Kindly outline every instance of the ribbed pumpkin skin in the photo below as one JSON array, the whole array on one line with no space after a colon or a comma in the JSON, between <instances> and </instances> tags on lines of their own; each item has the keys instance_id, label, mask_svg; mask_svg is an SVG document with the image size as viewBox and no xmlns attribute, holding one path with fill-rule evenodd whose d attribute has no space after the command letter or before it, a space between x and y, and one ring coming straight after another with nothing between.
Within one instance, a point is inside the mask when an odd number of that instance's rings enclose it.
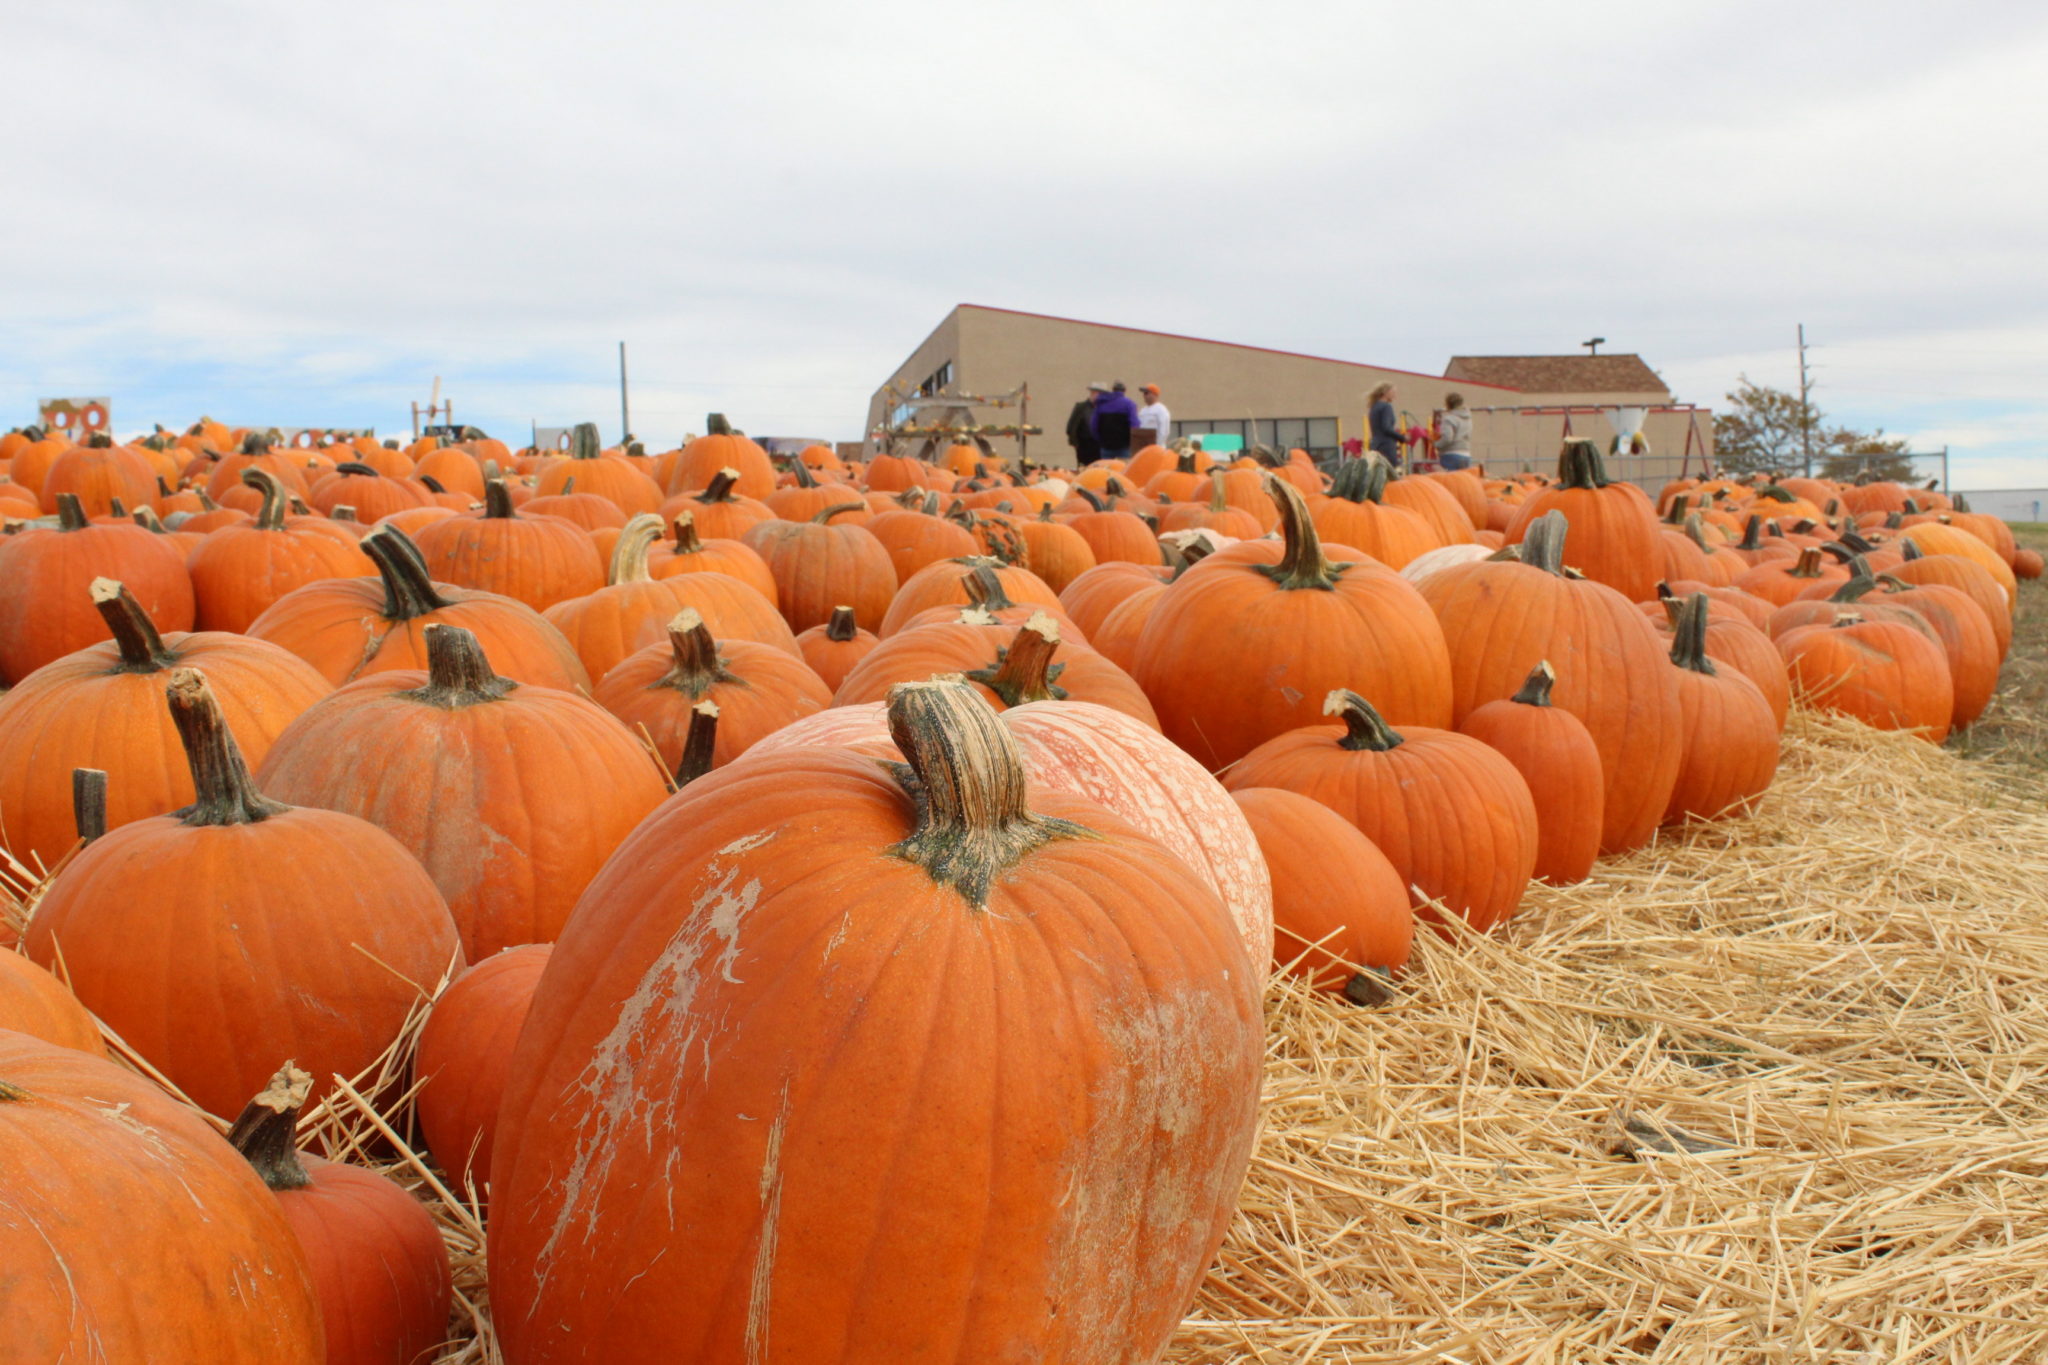
<instances>
[{"instance_id":1,"label":"ribbed pumpkin skin","mask_svg":"<svg viewBox=\"0 0 2048 1365\"><path fill-rule=\"evenodd\" d=\"M1281 563L1281 545L1260 541L1239 543L1188 570L1161 598L1141 635L1134 674L1156 708L1166 735L1214 772L1268 740L1319 720L1324 698L1332 688L1349 687L1363 692L1396 725L1446 726L1451 722L1451 669L1441 629L1416 589L1393 570L1369 560L1338 564L1334 588L1284 589L1260 568Z\"/></svg>"},{"instance_id":2,"label":"ribbed pumpkin skin","mask_svg":"<svg viewBox=\"0 0 2048 1365\"><path fill-rule=\"evenodd\" d=\"M767 521L747 531L741 540L761 556L777 583L776 603L793 633L828 622L836 605L851 605L861 628L878 631L897 591L897 576L887 549L861 525Z\"/></svg>"},{"instance_id":3,"label":"ribbed pumpkin skin","mask_svg":"<svg viewBox=\"0 0 2048 1365\"><path fill-rule=\"evenodd\" d=\"M420 1035L413 1074L422 1082L415 1109L428 1147L458 1195L481 1194L489 1173L494 1133L514 1049L539 979L554 949L545 943L524 945L480 961L454 980L436 1000Z\"/></svg>"},{"instance_id":4,"label":"ribbed pumpkin skin","mask_svg":"<svg viewBox=\"0 0 2048 1365\"><path fill-rule=\"evenodd\" d=\"M279 737L258 773L258 787L275 800L347 813L379 827L418 859L445 898L469 960L480 960L510 946L553 940L589 881L624 838L667 795L664 783L635 736L597 704L577 694L521 684L497 700L451 707L423 699L428 673L396 669L352 682L303 714Z\"/></svg>"},{"instance_id":5,"label":"ribbed pumpkin skin","mask_svg":"<svg viewBox=\"0 0 2048 1365\"><path fill-rule=\"evenodd\" d=\"M297 807L256 824L193 827L164 815L122 826L87 847L51 886L30 925L24 944L30 957L48 967L61 955L73 990L87 1006L205 1110L228 1117L264 1087L282 1057L295 1058L325 1086L329 1075L353 1076L378 1057L398 1034L417 998L411 980L430 988L460 955L459 938L442 896L418 862L388 834L350 815Z\"/></svg>"},{"instance_id":6,"label":"ribbed pumpkin skin","mask_svg":"<svg viewBox=\"0 0 2048 1365\"><path fill-rule=\"evenodd\" d=\"M1658 521L1653 507L1642 490L1630 483L1614 483L1600 489L1548 488L1533 492L1518 509L1506 529L1506 544L1520 544L1533 522L1552 510L1562 513L1571 527L1565 550L1565 565L1581 570L1590 580L1613 588L1631 602L1653 598L1661 564Z\"/></svg>"},{"instance_id":7,"label":"ribbed pumpkin skin","mask_svg":"<svg viewBox=\"0 0 2048 1365\"><path fill-rule=\"evenodd\" d=\"M1085 634L1099 629L1104 619L1131 594L1154 583L1167 583L1172 571L1164 565L1144 566L1113 560L1110 564L1095 566L1081 574L1059 591L1058 603Z\"/></svg>"},{"instance_id":8,"label":"ribbed pumpkin skin","mask_svg":"<svg viewBox=\"0 0 2048 1365\"><path fill-rule=\"evenodd\" d=\"M5 1357L18 1362L205 1362L209 1365L324 1365L320 1310L302 1253L271 1193L210 1125L152 1083L103 1059L0 1030L0 1088L0 1126L0 1170L7 1172L7 1216L0 1220L0 1313L6 1324Z\"/></svg>"},{"instance_id":9,"label":"ribbed pumpkin skin","mask_svg":"<svg viewBox=\"0 0 2048 1365\"><path fill-rule=\"evenodd\" d=\"M832 706L832 693L805 662L780 649L748 640L720 639L717 644L721 665L731 677L714 683L701 694L658 685L674 666L673 648L665 633L661 642L635 652L609 671L594 690L594 700L636 734L643 726L656 747L665 769L673 774L682 759L694 703L707 699L721 708L712 765L721 767L737 758L756 741L798 719Z\"/></svg>"},{"instance_id":10,"label":"ribbed pumpkin skin","mask_svg":"<svg viewBox=\"0 0 2048 1365\"><path fill-rule=\"evenodd\" d=\"M885 700L891 686L957 673L966 674L999 667L998 651L1012 648L1022 627L1007 625L932 624L889 637L855 667L834 694L831 705L838 707ZM1062 639L1053 657L1054 666L1065 665L1051 685L1067 695L1061 698L1104 705L1157 730L1159 719L1145 693L1130 675L1088 647ZM998 710L1006 709L1006 701L986 685L976 681L977 690Z\"/></svg>"},{"instance_id":11,"label":"ribbed pumpkin skin","mask_svg":"<svg viewBox=\"0 0 2048 1365\"><path fill-rule=\"evenodd\" d=\"M1718 619L1709 621L1706 634L1706 653L1711 660L1739 672L1757 686L1770 706L1776 727L1782 734L1789 712L1791 689L1784 659L1769 635L1740 621ZM1670 638L1668 621L1654 620L1668 647Z\"/></svg>"},{"instance_id":12,"label":"ribbed pumpkin skin","mask_svg":"<svg viewBox=\"0 0 2048 1365\"><path fill-rule=\"evenodd\" d=\"M1508 760L1481 742L1458 733L1419 727L1397 727L1405 742L1385 752L1345 750L1337 743L1347 734L1344 726L1312 726L1286 733L1256 748L1225 775L1225 785L1234 792L1252 787L1277 787L1313 798L1347 819L1380 849L1404 880L1483 933L1516 910L1534 869L1540 835L1534 802L1527 783Z\"/></svg>"},{"instance_id":13,"label":"ribbed pumpkin skin","mask_svg":"<svg viewBox=\"0 0 2048 1365\"><path fill-rule=\"evenodd\" d=\"M856 628L850 638L839 640L832 639L830 622L824 625L811 627L797 636L797 644L804 662L811 668L830 691L835 691L855 666L879 645L879 638L870 632Z\"/></svg>"},{"instance_id":14,"label":"ribbed pumpkin skin","mask_svg":"<svg viewBox=\"0 0 2048 1365\"><path fill-rule=\"evenodd\" d=\"M249 762L258 763L291 722L332 690L316 670L277 646L227 633L202 632L162 637L167 654L162 672L126 672L115 643L97 644L50 665L0 699L0 839L24 862L33 854L49 867L76 842L71 790L72 770L83 766L109 772L106 821L109 829L185 806L195 798L181 743L164 702L164 686L173 665L200 669L210 680L231 730Z\"/></svg>"},{"instance_id":15,"label":"ribbed pumpkin skin","mask_svg":"<svg viewBox=\"0 0 2048 1365\"><path fill-rule=\"evenodd\" d=\"M336 686L360 676L395 669L423 669L427 662L424 627L439 622L474 632L500 674L524 682L566 690L587 689L591 682L574 649L560 632L524 603L494 594L437 585L449 605L418 617L397 621L383 615L387 592L377 579L321 580L287 595L250 625L249 635L276 643L307 662Z\"/></svg>"},{"instance_id":16,"label":"ribbed pumpkin skin","mask_svg":"<svg viewBox=\"0 0 2048 1365\"><path fill-rule=\"evenodd\" d=\"M1654 836L1682 762L1676 687L1655 630L1626 598L1600 582L1570 580L1529 565L1502 562L1458 566L1433 574L1420 590L1442 624L1451 660L1453 717L1459 724L1480 705L1513 695L1539 661L1550 660L1558 675L1554 703L1580 717L1599 748L1604 778L1602 852L1614 854L1642 846Z\"/></svg>"},{"instance_id":17,"label":"ribbed pumpkin skin","mask_svg":"<svg viewBox=\"0 0 2048 1365\"><path fill-rule=\"evenodd\" d=\"M305 1156L302 1162L312 1184L274 1194L299 1243L323 1310L327 1365L393 1365L430 1360L434 1347L447 1340L452 1286L448 1255L434 1221L422 1204L388 1179L365 1169Z\"/></svg>"},{"instance_id":18,"label":"ribbed pumpkin skin","mask_svg":"<svg viewBox=\"0 0 2048 1365\"><path fill-rule=\"evenodd\" d=\"M759 593L773 606L777 601L777 590L774 578L759 555L739 540L697 540L693 538L693 548L682 550L674 540L658 542L650 552L648 564L650 574L658 580L699 572L716 572L739 580Z\"/></svg>"},{"instance_id":19,"label":"ribbed pumpkin skin","mask_svg":"<svg viewBox=\"0 0 2048 1365\"><path fill-rule=\"evenodd\" d=\"M56 977L17 952L0 950L0 1030L23 1034L55 1045L100 1057L106 1056L106 1047L92 1015Z\"/></svg>"},{"instance_id":20,"label":"ribbed pumpkin skin","mask_svg":"<svg viewBox=\"0 0 2048 1365\"><path fill-rule=\"evenodd\" d=\"M473 512L435 521L420 528L415 539L434 579L519 600L537 611L601 589L606 583L605 566L587 532L573 521L544 515L492 516Z\"/></svg>"},{"instance_id":21,"label":"ribbed pumpkin skin","mask_svg":"<svg viewBox=\"0 0 2048 1365\"><path fill-rule=\"evenodd\" d=\"M183 551L171 540L134 525L93 524L74 531L40 529L0 538L0 671L0 683L18 684L37 668L87 646L111 639L109 630L87 595L93 579L107 577L124 583L160 632L190 631L195 623L195 603Z\"/></svg>"},{"instance_id":22,"label":"ribbed pumpkin skin","mask_svg":"<svg viewBox=\"0 0 2048 1365\"><path fill-rule=\"evenodd\" d=\"M1884 603L1906 608L1925 620L1941 642L1948 659L1954 699L1950 728L1961 729L1972 723L1986 710L1997 687L2000 665L1995 634L1983 610L1962 590L1937 583L1901 588L1885 593Z\"/></svg>"},{"instance_id":23,"label":"ribbed pumpkin skin","mask_svg":"<svg viewBox=\"0 0 2048 1365\"><path fill-rule=\"evenodd\" d=\"M544 975L514 1061L493 1155L491 1302L509 1365L747 1360L1133 1365L1157 1359L1230 1219L1253 1135L1263 1026L1255 981L1212 893L1181 862L1098 806L1034 795L1037 814L1075 821L1103 837L1057 839L1032 850L990 885L985 911L890 851L914 832L911 800L878 763L840 751L798 748L750 759L691 784L645 824L588 892ZM646 1199L650 1174L668 1181L663 1198Z\"/></svg>"},{"instance_id":24,"label":"ribbed pumpkin skin","mask_svg":"<svg viewBox=\"0 0 2048 1365\"><path fill-rule=\"evenodd\" d=\"M982 553L980 543L973 534L958 524L921 511L899 508L876 514L865 526L888 553L899 582L907 581L916 572L943 560L975 556Z\"/></svg>"},{"instance_id":25,"label":"ribbed pumpkin skin","mask_svg":"<svg viewBox=\"0 0 2048 1365\"><path fill-rule=\"evenodd\" d=\"M2009 611L2017 599L2017 580L2008 561L1982 539L1961 528L1937 523L1926 523L1906 528L1901 534L1901 539L1914 545L1926 556L1953 554L1970 560L1989 573L2004 594Z\"/></svg>"},{"instance_id":26,"label":"ribbed pumpkin skin","mask_svg":"<svg viewBox=\"0 0 2048 1365\"><path fill-rule=\"evenodd\" d=\"M195 597L196 621L201 629L244 633L262 612L296 588L324 579L374 576L376 567L357 549L326 534L308 532L298 526L266 531L253 522L223 528L207 536L191 553L188 562Z\"/></svg>"},{"instance_id":27,"label":"ribbed pumpkin skin","mask_svg":"<svg viewBox=\"0 0 2048 1365\"><path fill-rule=\"evenodd\" d=\"M1686 620L1681 616L1672 667L1678 676L1685 755L1663 820L1666 825L1693 819L1709 820L1747 814L1770 785L1779 763L1779 731L1762 690L1736 669L1716 667L1709 658L1700 669L1679 662L1689 648L1704 644L1704 631L1695 639L1687 635Z\"/></svg>"},{"instance_id":28,"label":"ribbed pumpkin skin","mask_svg":"<svg viewBox=\"0 0 2048 1365\"><path fill-rule=\"evenodd\" d=\"M40 503L44 514L57 512L57 494L75 493L88 517L109 516L113 500L119 499L129 512L153 504L158 495L153 471L147 460L133 448L117 445L76 445L67 450L49 466L40 488Z\"/></svg>"},{"instance_id":29,"label":"ribbed pumpkin skin","mask_svg":"<svg viewBox=\"0 0 2048 1365\"><path fill-rule=\"evenodd\" d=\"M1026 566L1055 592L1062 592L1083 574L1098 565L1092 548L1084 537L1065 524L1048 520L1027 519L1019 523L1018 533L1026 547Z\"/></svg>"},{"instance_id":30,"label":"ribbed pumpkin skin","mask_svg":"<svg viewBox=\"0 0 2048 1365\"><path fill-rule=\"evenodd\" d=\"M1326 540L1352 546L1389 568L1399 570L1420 556L1441 547L1446 543L1414 510L1372 501L1354 501L1335 495L1316 499L1312 506L1316 527Z\"/></svg>"},{"instance_id":31,"label":"ribbed pumpkin skin","mask_svg":"<svg viewBox=\"0 0 2048 1365\"><path fill-rule=\"evenodd\" d=\"M1598 854L1603 823L1605 777L1599 750L1586 726L1572 712L1555 705L1539 706L1504 698L1474 708L1459 727L1459 732L1483 743L1507 759L1542 798L1536 803L1538 844L1533 876L1554 885L1570 885L1586 879Z\"/></svg>"},{"instance_id":32,"label":"ribbed pumpkin skin","mask_svg":"<svg viewBox=\"0 0 2048 1365\"><path fill-rule=\"evenodd\" d=\"M936 608L968 605L971 601L968 585L976 566L989 567L994 572L1006 597L1019 606L1039 605L1063 611L1060 597L1031 571L1012 565L992 564L984 559L949 559L929 566L902 582L879 627L868 627L884 640L902 631L917 615Z\"/></svg>"},{"instance_id":33,"label":"ribbed pumpkin skin","mask_svg":"<svg viewBox=\"0 0 2048 1365\"><path fill-rule=\"evenodd\" d=\"M1358 967L1379 967L1397 973L1409 959L1415 921L1407 887L1385 855L1347 820L1312 798L1276 788L1244 788L1231 794L1256 838L1271 877L1273 904L1272 958L1275 968L1287 968L1324 990L1342 993Z\"/></svg>"},{"instance_id":34,"label":"ribbed pumpkin skin","mask_svg":"<svg viewBox=\"0 0 2048 1365\"><path fill-rule=\"evenodd\" d=\"M772 461L759 445L745 436L715 433L700 436L686 445L668 468L664 491L670 495L707 489L722 470L731 469L739 476L734 488L737 495L758 500L766 497L777 488L777 475Z\"/></svg>"},{"instance_id":35,"label":"ribbed pumpkin skin","mask_svg":"<svg viewBox=\"0 0 2048 1365\"><path fill-rule=\"evenodd\" d=\"M1804 627L1784 635L1776 643L1787 664L1795 695L1822 709L1849 715L1877 729L1910 731L1936 744L1947 736L1955 700L1945 652L1936 641L1908 626L1890 622L1867 621L1846 625Z\"/></svg>"},{"instance_id":36,"label":"ribbed pumpkin skin","mask_svg":"<svg viewBox=\"0 0 2048 1365\"><path fill-rule=\"evenodd\" d=\"M1889 572L1890 576L1914 586L1937 584L1955 588L1971 598L1983 612L1992 629L2001 662L2010 651L2013 629L2013 622L2008 600L1995 579L1976 562L1954 555L1940 554L1907 561Z\"/></svg>"},{"instance_id":37,"label":"ribbed pumpkin skin","mask_svg":"<svg viewBox=\"0 0 2048 1365\"><path fill-rule=\"evenodd\" d=\"M1167 583L1143 586L1108 613L1095 634L1088 637L1091 646L1127 672L1135 667L1140 642L1151 615L1168 589Z\"/></svg>"}]
</instances>

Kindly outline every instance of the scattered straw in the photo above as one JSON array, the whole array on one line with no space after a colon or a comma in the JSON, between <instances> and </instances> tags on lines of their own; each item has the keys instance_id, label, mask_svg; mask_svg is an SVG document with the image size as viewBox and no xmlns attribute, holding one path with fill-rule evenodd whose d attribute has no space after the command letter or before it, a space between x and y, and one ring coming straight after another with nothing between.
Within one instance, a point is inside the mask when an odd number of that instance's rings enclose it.
<instances>
[{"instance_id":1,"label":"scattered straw","mask_svg":"<svg viewBox=\"0 0 2048 1365\"><path fill-rule=\"evenodd\" d=\"M2027 1361L2048 1358L2048 787L1914 740L1798 711L1777 784L1752 819L1695 828L1598 868L1587 884L1533 890L1521 914L1494 938L1423 939L1393 1004L1373 1011L1277 982L1270 995L1264 1130L1230 1235L1166 1358L1172 1365L1237 1363L1818 1362ZM423 1198L441 1226L456 1269L458 1302L444 1363L493 1365L480 1217L410 1145L410 1095L403 1091L419 1017L382 1061L334 1091L304 1122L310 1146L378 1168Z\"/></svg>"}]
</instances>

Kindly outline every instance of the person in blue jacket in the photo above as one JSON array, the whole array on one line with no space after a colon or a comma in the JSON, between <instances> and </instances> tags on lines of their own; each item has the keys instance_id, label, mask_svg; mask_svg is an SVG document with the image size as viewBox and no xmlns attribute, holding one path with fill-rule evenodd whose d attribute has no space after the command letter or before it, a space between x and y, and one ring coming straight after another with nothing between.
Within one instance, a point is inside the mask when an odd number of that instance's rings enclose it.
<instances>
[{"instance_id":1,"label":"person in blue jacket","mask_svg":"<svg viewBox=\"0 0 2048 1365\"><path fill-rule=\"evenodd\" d=\"M1394 405L1395 389L1391 383L1380 383L1369 394L1369 447L1397 468L1401 465L1403 442L1398 416Z\"/></svg>"},{"instance_id":2,"label":"person in blue jacket","mask_svg":"<svg viewBox=\"0 0 2048 1365\"><path fill-rule=\"evenodd\" d=\"M1093 427L1102 460L1128 460L1131 454L1131 437L1137 425L1137 406L1127 395L1122 381L1117 381L1111 390L1099 384L1090 385L1094 395Z\"/></svg>"}]
</instances>

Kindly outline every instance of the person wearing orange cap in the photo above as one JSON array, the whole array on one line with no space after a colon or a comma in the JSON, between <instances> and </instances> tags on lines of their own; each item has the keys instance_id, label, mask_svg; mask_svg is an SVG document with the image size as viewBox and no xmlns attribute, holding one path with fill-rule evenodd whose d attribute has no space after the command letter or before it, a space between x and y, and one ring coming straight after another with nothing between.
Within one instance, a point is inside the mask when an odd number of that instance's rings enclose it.
<instances>
[{"instance_id":1,"label":"person wearing orange cap","mask_svg":"<svg viewBox=\"0 0 2048 1365\"><path fill-rule=\"evenodd\" d=\"M1155 434L1155 439L1161 446L1171 441L1171 417L1169 409L1161 401L1161 390L1157 384L1148 383L1141 386L1141 393L1147 403L1137 411L1137 427L1151 429Z\"/></svg>"}]
</instances>

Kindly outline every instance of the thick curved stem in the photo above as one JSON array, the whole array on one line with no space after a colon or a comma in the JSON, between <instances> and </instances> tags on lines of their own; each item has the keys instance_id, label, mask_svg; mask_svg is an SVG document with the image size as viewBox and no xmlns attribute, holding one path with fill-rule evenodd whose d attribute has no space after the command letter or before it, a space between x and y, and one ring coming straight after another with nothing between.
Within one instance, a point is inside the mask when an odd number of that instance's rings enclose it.
<instances>
[{"instance_id":1,"label":"thick curved stem","mask_svg":"<svg viewBox=\"0 0 2048 1365\"><path fill-rule=\"evenodd\" d=\"M428 651L428 684L403 695L449 711L501 699L519 686L518 682L496 675L473 632L435 621L423 629Z\"/></svg>"},{"instance_id":2,"label":"thick curved stem","mask_svg":"<svg viewBox=\"0 0 2048 1365\"><path fill-rule=\"evenodd\" d=\"M810 519L813 524L826 525L836 516L844 513L867 510L867 504L863 502L851 502L849 503L837 503L823 509Z\"/></svg>"},{"instance_id":3,"label":"thick curved stem","mask_svg":"<svg viewBox=\"0 0 2048 1365\"><path fill-rule=\"evenodd\" d=\"M228 1142L245 1158L271 1191L305 1188L312 1183L298 1155L295 1133L298 1116L311 1090L313 1077L288 1060L259 1095L253 1098L238 1117L227 1135Z\"/></svg>"},{"instance_id":4,"label":"thick curved stem","mask_svg":"<svg viewBox=\"0 0 2048 1365\"><path fill-rule=\"evenodd\" d=\"M888 698L889 732L908 762L894 774L915 807L915 823L911 834L888 853L923 868L935 881L956 891L972 907L985 910L994 881L1034 850L1058 839L1099 837L1077 825L1033 814L1028 808L1025 769L1015 739L975 689L954 678L896 685Z\"/></svg>"},{"instance_id":5,"label":"thick curved stem","mask_svg":"<svg viewBox=\"0 0 2048 1365\"><path fill-rule=\"evenodd\" d=\"M651 577L648 567L649 552L662 533L661 517L651 513L642 513L633 517L621 531L614 548L608 574L608 582L612 585L650 581Z\"/></svg>"},{"instance_id":6,"label":"thick curved stem","mask_svg":"<svg viewBox=\"0 0 2048 1365\"><path fill-rule=\"evenodd\" d=\"M1324 555L1318 534L1300 492L1286 480L1268 476L1265 490L1277 506L1284 547L1282 558L1276 566L1260 566L1260 571L1270 577L1284 590L1331 590L1340 572Z\"/></svg>"},{"instance_id":7,"label":"thick curved stem","mask_svg":"<svg viewBox=\"0 0 2048 1365\"><path fill-rule=\"evenodd\" d=\"M288 492L280 479L271 471L255 467L246 467L239 473L239 480L243 485L258 490L263 499L254 524L256 530L276 532L284 530Z\"/></svg>"},{"instance_id":8,"label":"thick curved stem","mask_svg":"<svg viewBox=\"0 0 2048 1365\"><path fill-rule=\"evenodd\" d=\"M994 613L1014 608L1017 604L1008 597L999 572L1001 562L992 558L977 557L964 561L970 568L961 583L969 605Z\"/></svg>"},{"instance_id":9,"label":"thick curved stem","mask_svg":"<svg viewBox=\"0 0 2048 1365\"><path fill-rule=\"evenodd\" d=\"M720 470L710 481L707 486L694 500L702 504L711 504L735 501L738 497L732 492L740 477L738 470L727 467Z\"/></svg>"},{"instance_id":10,"label":"thick curved stem","mask_svg":"<svg viewBox=\"0 0 2048 1365\"><path fill-rule=\"evenodd\" d=\"M242 754L204 677L196 669L174 668L166 692L173 721L179 733L197 796L195 804L175 813L187 826L220 826L261 822L292 808L264 797L255 788Z\"/></svg>"},{"instance_id":11,"label":"thick curved stem","mask_svg":"<svg viewBox=\"0 0 2048 1365\"><path fill-rule=\"evenodd\" d=\"M1340 747L1353 751L1365 750L1384 752L1400 745L1404 740L1361 695L1346 689L1335 689L1327 695L1322 714L1338 716L1346 728L1347 734L1338 741Z\"/></svg>"},{"instance_id":12,"label":"thick curved stem","mask_svg":"<svg viewBox=\"0 0 2048 1365\"><path fill-rule=\"evenodd\" d=\"M449 605L438 593L416 547L396 527L385 525L363 536L360 546L377 567L385 589L386 599L382 614L387 620L404 621L426 615Z\"/></svg>"},{"instance_id":13,"label":"thick curved stem","mask_svg":"<svg viewBox=\"0 0 2048 1365\"><path fill-rule=\"evenodd\" d=\"M121 582L107 578L97 578L89 586L89 598L107 626L121 655L120 672L151 673L172 666L179 657L166 648L153 622Z\"/></svg>"}]
</instances>

